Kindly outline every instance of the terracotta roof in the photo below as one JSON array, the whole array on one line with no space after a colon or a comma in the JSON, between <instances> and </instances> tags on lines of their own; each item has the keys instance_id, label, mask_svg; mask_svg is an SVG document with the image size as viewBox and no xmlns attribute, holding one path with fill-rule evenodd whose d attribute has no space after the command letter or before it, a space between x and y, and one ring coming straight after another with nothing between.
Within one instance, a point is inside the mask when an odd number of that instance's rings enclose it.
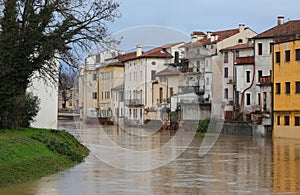
<instances>
[{"instance_id":1,"label":"terracotta roof","mask_svg":"<svg viewBox=\"0 0 300 195\"><path fill-rule=\"evenodd\" d=\"M199 43L202 44L212 44L217 43L236 34L238 34L240 32L239 29L229 29L231 30L226 30L213 32L212 31L211 36L216 36L217 34L218 38L218 39L211 42L211 39L207 36L203 39L199 40Z\"/></svg>"},{"instance_id":2,"label":"terracotta roof","mask_svg":"<svg viewBox=\"0 0 300 195\"><path fill-rule=\"evenodd\" d=\"M174 76L179 75L180 75L181 72L176 69L167 68L155 74L155 76L167 76L176 75Z\"/></svg>"},{"instance_id":3,"label":"terracotta roof","mask_svg":"<svg viewBox=\"0 0 300 195\"><path fill-rule=\"evenodd\" d=\"M132 52L120 55L119 55L118 59L119 57L119 61L121 61L121 62L130 60L136 58L136 51Z\"/></svg>"},{"instance_id":4,"label":"terracotta roof","mask_svg":"<svg viewBox=\"0 0 300 195\"><path fill-rule=\"evenodd\" d=\"M123 67L124 65L121 61L118 61L110 63L105 67L113 66L116 66Z\"/></svg>"},{"instance_id":5,"label":"terracotta roof","mask_svg":"<svg viewBox=\"0 0 300 195\"><path fill-rule=\"evenodd\" d=\"M240 32L239 29L232 29L228 30L225 30L213 32L211 32L211 36L216 36L217 34L218 39L211 42L211 40L212 39L208 38L208 35L204 36L204 38L195 42L190 42L183 45L182 47L189 47L197 45L205 45L214 44L219 42L236 34ZM200 34L203 32L199 33Z\"/></svg>"},{"instance_id":6,"label":"terracotta roof","mask_svg":"<svg viewBox=\"0 0 300 195\"><path fill-rule=\"evenodd\" d=\"M178 44L179 43L175 43L171 44L167 44L150 50L145 52L142 52L142 55L138 56L136 56L136 51L130 53L124 54L119 58L121 62L125 62L131 60L142 58L173 58L173 57L170 53L166 51L166 48L168 48Z\"/></svg>"},{"instance_id":7,"label":"terracotta roof","mask_svg":"<svg viewBox=\"0 0 300 195\"><path fill-rule=\"evenodd\" d=\"M165 50L165 47L157 47L159 48L155 48L143 53L141 56L138 56L142 58L148 57L161 58L171 58L173 57L170 53Z\"/></svg>"},{"instance_id":8,"label":"terracotta roof","mask_svg":"<svg viewBox=\"0 0 300 195\"><path fill-rule=\"evenodd\" d=\"M278 25L276 26L263 32L264 33L259 34L253 38L259 39L262 38L273 38L285 36L289 36L293 35L300 34L300 20L292 20L280 25Z\"/></svg>"},{"instance_id":9,"label":"terracotta roof","mask_svg":"<svg viewBox=\"0 0 300 195\"><path fill-rule=\"evenodd\" d=\"M243 44L240 44L233 46L225 48L219 51L233 50L246 49L255 47L254 46L254 44L252 43L247 43Z\"/></svg>"},{"instance_id":10,"label":"terracotta roof","mask_svg":"<svg viewBox=\"0 0 300 195\"><path fill-rule=\"evenodd\" d=\"M190 34L193 35L207 35L203 32L199 31L194 31Z\"/></svg>"}]
</instances>

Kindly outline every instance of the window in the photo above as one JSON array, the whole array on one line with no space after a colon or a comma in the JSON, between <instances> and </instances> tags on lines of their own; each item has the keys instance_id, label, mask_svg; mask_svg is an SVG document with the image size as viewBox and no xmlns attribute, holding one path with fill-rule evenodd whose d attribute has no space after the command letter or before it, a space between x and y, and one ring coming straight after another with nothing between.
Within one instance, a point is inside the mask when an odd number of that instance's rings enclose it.
<instances>
[{"instance_id":1,"label":"window","mask_svg":"<svg viewBox=\"0 0 300 195\"><path fill-rule=\"evenodd\" d=\"M140 81L143 81L143 73L144 72L140 71Z\"/></svg>"},{"instance_id":2,"label":"window","mask_svg":"<svg viewBox=\"0 0 300 195\"><path fill-rule=\"evenodd\" d=\"M251 81L250 77L251 71L246 71L246 82L249 83L250 83L250 79Z\"/></svg>"},{"instance_id":3,"label":"window","mask_svg":"<svg viewBox=\"0 0 300 195\"><path fill-rule=\"evenodd\" d=\"M104 97L104 92L102 92L101 100L102 99L103 101Z\"/></svg>"},{"instance_id":4,"label":"window","mask_svg":"<svg viewBox=\"0 0 300 195\"><path fill-rule=\"evenodd\" d=\"M225 67L224 70L224 78L228 78L228 67Z\"/></svg>"},{"instance_id":5,"label":"window","mask_svg":"<svg viewBox=\"0 0 300 195\"><path fill-rule=\"evenodd\" d=\"M289 126L290 122L289 116L284 116L284 124L285 126Z\"/></svg>"},{"instance_id":6,"label":"window","mask_svg":"<svg viewBox=\"0 0 300 195\"><path fill-rule=\"evenodd\" d=\"M96 81L97 79L97 74L94 73L93 76L93 80Z\"/></svg>"},{"instance_id":7,"label":"window","mask_svg":"<svg viewBox=\"0 0 300 195\"><path fill-rule=\"evenodd\" d=\"M277 116L277 125L280 125L280 116Z\"/></svg>"},{"instance_id":8,"label":"window","mask_svg":"<svg viewBox=\"0 0 300 195\"><path fill-rule=\"evenodd\" d=\"M296 87L295 85L296 90L296 94L300 94L300 82L295 82Z\"/></svg>"},{"instance_id":9,"label":"window","mask_svg":"<svg viewBox=\"0 0 300 195\"><path fill-rule=\"evenodd\" d=\"M262 43L258 43L258 55L262 55Z\"/></svg>"},{"instance_id":10,"label":"window","mask_svg":"<svg viewBox=\"0 0 300 195\"><path fill-rule=\"evenodd\" d=\"M262 72L263 74L262 70L258 70L258 82L260 82L260 78L262 77Z\"/></svg>"},{"instance_id":11,"label":"window","mask_svg":"<svg viewBox=\"0 0 300 195\"><path fill-rule=\"evenodd\" d=\"M285 84L286 94L290 94L290 82L285 82Z\"/></svg>"},{"instance_id":12,"label":"window","mask_svg":"<svg viewBox=\"0 0 300 195\"><path fill-rule=\"evenodd\" d=\"M224 52L224 63L228 63L228 52Z\"/></svg>"},{"instance_id":13,"label":"window","mask_svg":"<svg viewBox=\"0 0 300 195\"><path fill-rule=\"evenodd\" d=\"M224 99L228 99L228 88L225 88L224 91Z\"/></svg>"},{"instance_id":14,"label":"window","mask_svg":"<svg viewBox=\"0 0 300 195\"><path fill-rule=\"evenodd\" d=\"M295 121L295 126L300 126L300 117L298 116L296 116L294 117Z\"/></svg>"},{"instance_id":15,"label":"window","mask_svg":"<svg viewBox=\"0 0 300 195\"><path fill-rule=\"evenodd\" d=\"M163 88L159 88L159 103L162 103L163 97Z\"/></svg>"},{"instance_id":16,"label":"window","mask_svg":"<svg viewBox=\"0 0 300 195\"><path fill-rule=\"evenodd\" d=\"M100 63L100 54L97 54L96 57L96 63Z\"/></svg>"},{"instance_id":17,"label":"window","mask_svg":"<svg viewBox=\"0 0 300 195\"><path fill-rule=\"evenodd\" d=\"M257 97L258 99L257 103L258 101L258 105L261 105L261 94L259 92Z\"/></svg>"},{"instance_id":18,"label":"window","mask_svg":"<svg viewBox=\"0 0 300 195\"><path fill-rule=\"evenodd\" d=\"M97 92L93 92L92 95L92 99L97 99Z\"/></svg>"},{"instance_id":19,"label":"window","mask_svg":"<svg viewBox=\"0 0 300 195\"><path fill-rule=\"evenodd\" d=\"M243 41L244 40L240 39L239 38L238 43L243 43Z\"/></svg>"},{"instance_id":20,"label":"window","mask_svg":"<svg viewBox=\"0 0 300 195\"><path fill-rule=\"evenodd\" d=\"M300 60L300 49L296 49L295 53L296 51L296 61Z\"/></svg>"},{"instance_id":21,"label":"window","mask_svg":"<svg viewBox=\"0 0 300 195\"><path fill-rule=\"evenodd\" d=\"M140 109L140 117L142 120L143 116L143 109Z\"/></svg>"},{"instance_id":22,"label":"window","mask_svg":"<svg viewBox=\"0 0 300 195\"><path fill-rule=\"evenodd\" d=\"M276 63L280 63L280 52L276 52L275 55L275 61Z\"/></svg>"},{"instance_id":23,"label":"window","mask_svg":"<svg viewBox=\"0 0 300 195\"><path fill-rule=\"evenodd\" d=\"M173 88L174 87L170 87L170 97L172 97L174 93Z\"/></svg>"},{"instance_id":24,"label":"window","mask_svg":"<svg viewBox=\"0 0 300 195\"><path fill-rule=\"evenodd\" d=\"M246 95L246 105L249 105L247 106L251 105L251 95L252 94L248 93Z\"/></svg>"},{"instance_id":25,"label":"window","mask_svg":"<svg viewBox=\"0 0 300 195\"><path fill-rule=\"evenodd\" d=\"M280 83L276 83L276 94L280 94L281 92L281 84Z\"/></svg>"},{"instance_id":26,"label":"window","mask_svg":"<svg viewBox=\"0 0 300 195\"><path fill-rule=\"evenodd\" d=\"M124 100L124 91L120 91L122 92L119 92L119 95L120 97L119 96L120 100L119 101L123 102Z\"/></svg>"},{"instance_id":27,"label":"window","mask_svg":"<svg viewBox=\"0 0 300 195\"><path fill-rule=\"evenodd\" d=\"M157 71L153 70L151 72L151 80L155 80L155 76L156 72Z\"/></svg>"},{"instance_id":28,"label":"window","mask_svg":"<svg viewBox=\"0 0 300 195\"><path fill-rule=\"evenodd\" d=\"M290 50L286 50L285 53L285 60L286 62L290 62Z\"/></svg>"}]
</instances>

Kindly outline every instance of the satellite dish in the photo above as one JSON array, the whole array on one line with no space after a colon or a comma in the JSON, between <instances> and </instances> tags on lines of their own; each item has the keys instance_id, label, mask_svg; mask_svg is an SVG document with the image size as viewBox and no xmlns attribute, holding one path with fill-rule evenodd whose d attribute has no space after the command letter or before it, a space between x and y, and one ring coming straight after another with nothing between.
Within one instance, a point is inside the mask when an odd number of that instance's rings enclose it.
<instances>
[{"instance_id":1,"label":"satellite dish","mask_svg":"<svg viewBox=\"0 0 300 195\"><path fill-rule=\"evenodd\" d=\"M204 99L208 99L209 97L209 95L208 94L204 94L203 98L204 96Z\"/></svg>"}]
</instances>

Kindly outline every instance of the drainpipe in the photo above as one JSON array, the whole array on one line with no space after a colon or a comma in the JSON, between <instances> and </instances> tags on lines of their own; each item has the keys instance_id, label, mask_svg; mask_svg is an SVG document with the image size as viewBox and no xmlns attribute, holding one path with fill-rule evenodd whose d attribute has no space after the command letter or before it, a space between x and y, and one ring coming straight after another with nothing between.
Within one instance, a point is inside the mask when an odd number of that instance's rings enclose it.
<instances>
[{"instance_id":1,"label":"drainpipe","mask_svg":"<svg viewBox=\"0 0 300 195\"><path fill-rule=\"evenodd\" d=\"M251 88L253 86L255 78L255 72L256 70L255 63L254 61L253 67L253 71L252 80L250 86L245 89L242 93L240 105L241 105L239 110L238 114L235 119L236 120L240 117L241 111L243 107L244 97L245 92Z\"/></svg>"}]
</instances>

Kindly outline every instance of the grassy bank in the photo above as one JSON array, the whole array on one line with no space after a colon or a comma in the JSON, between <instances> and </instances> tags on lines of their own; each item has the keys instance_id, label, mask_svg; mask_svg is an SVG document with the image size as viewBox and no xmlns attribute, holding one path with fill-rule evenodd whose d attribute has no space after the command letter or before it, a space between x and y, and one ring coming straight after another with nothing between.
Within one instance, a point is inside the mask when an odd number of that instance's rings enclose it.
<instances>
[{"instance_id":1,"label":"grassy bank","mask_svg":"<svg viewBox=\"0 0 300 195\"><path fill-rule=\"evenodd\" d=\"M15 184L22 183L34 180L47 175L52 174L73 166L83 161L83 160L88 154L88 150L66 131L45 130L39 129L23 129L21 130L0 130L0 187L3 187Z\"/></svg>"}]
</instances>

